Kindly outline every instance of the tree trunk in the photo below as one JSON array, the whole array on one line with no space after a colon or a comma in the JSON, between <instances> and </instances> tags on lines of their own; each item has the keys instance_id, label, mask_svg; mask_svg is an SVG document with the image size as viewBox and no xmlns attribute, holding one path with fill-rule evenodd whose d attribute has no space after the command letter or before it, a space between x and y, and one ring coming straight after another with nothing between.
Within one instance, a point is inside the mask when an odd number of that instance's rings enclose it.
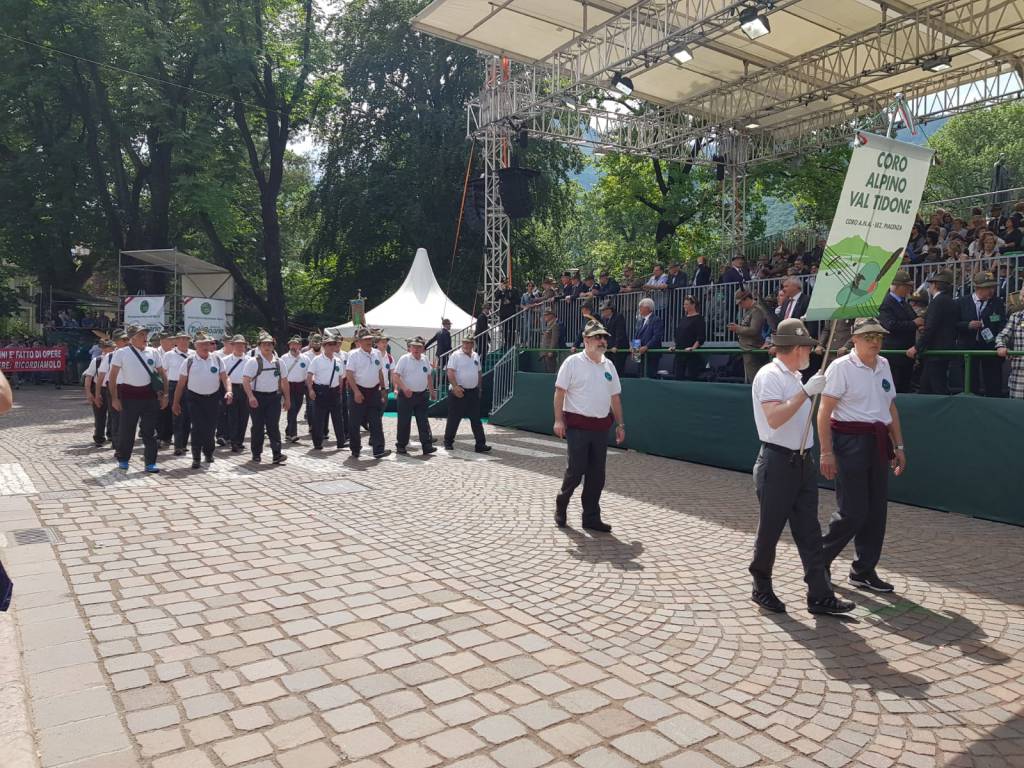
<instances>
[{"instance_id":1,"label":"tree trunk","mask_svg":"<svg viewBox=\"0 0 1024 768\"><path fill-rule=\"evenodd\" d=\"M268 312L266 318L269 326L268 330L274 335L280 347L286 342L288 328L282 270L282 254L280 221L277 203L280 188L271 189L272 185L268 185L266 192L261 195L261 211L263 235L262 240L266 272L267 298Z\"/></svg>"}]
</instances>

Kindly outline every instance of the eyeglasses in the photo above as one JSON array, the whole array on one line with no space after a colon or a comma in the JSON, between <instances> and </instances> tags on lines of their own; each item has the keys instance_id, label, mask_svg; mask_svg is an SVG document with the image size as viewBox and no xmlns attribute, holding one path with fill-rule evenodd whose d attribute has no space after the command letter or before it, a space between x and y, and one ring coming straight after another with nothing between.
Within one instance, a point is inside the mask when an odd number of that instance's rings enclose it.
<instances>
[{"instance_id":1,"label":"eyeglasses","mask_svg":"<svg viewBox=\"0 0 1024 768\"><path fill-rule=\"evenodd\" d=\"M871 342L880 342L884 339L884 334L878 333L866 333L864 334L860 334L860 337L866 341Z\"/></svg>"}]
</instances>

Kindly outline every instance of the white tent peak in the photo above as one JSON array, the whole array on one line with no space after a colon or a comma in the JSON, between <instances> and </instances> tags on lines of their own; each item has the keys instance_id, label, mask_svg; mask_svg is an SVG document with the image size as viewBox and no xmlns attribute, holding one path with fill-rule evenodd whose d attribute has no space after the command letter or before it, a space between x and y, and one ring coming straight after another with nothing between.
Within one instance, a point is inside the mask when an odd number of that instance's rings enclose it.
<instances>
[{"instance_id":1,"label":"white tent peak","mask_svg":"<svg viewBox=\"0 0 1024 768\"><path fill-rule=\"evenodd\" d=\"M386 331L392 339L392 344L404 349L406 339L419 335L428 338L439 330L443 317L451 320L452 330L457 331L472 325L475 319L449 299L438 283L425 248L418 248L406 278L396 292L379 305L365 312L365 326L380 328ZM350 322L327 330L350 336L355 326Z\"/></svg>"}]
</instances>

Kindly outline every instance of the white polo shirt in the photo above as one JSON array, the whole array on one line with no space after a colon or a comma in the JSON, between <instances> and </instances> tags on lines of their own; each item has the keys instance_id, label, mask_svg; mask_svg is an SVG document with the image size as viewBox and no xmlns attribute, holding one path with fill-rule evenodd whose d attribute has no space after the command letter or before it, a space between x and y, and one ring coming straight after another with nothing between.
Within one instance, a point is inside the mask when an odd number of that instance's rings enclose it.
<instances>
[{"instance_id":1,"label":"white polo shirt","mask_svg":"<svg viewBox=\"0 0 1024 768\"><path fill-rule=\"evenodd\" d=\"M456 383L463 388L472 389L478 387L480 380L480 365L479 356L475 351L467 355L461 347L450 354L446 369L455 371Z\"/></svg>"},{"instance_id":2,"label":"white polo shirt","mask_svg":"<svg viewBox=\"0 0 1024 768\"><path fill-rule=\"evenodd\" d=\"M307 371L310 360L304 353L292 354L290 351L281 358L283 364L285 368L286 378L289 383L305 383Z\"/></svg>"},{"instance_id":3,"label":"white polo shirt","mask_svg":"<svg viewBox=\"0 0 1024 768\"><path fill-rule=\"evenodd\" d=\"M874 370L862 363L855 350L847 355L832 362L825 372L826 384L823 394L838 399L832 415L836 421L855 422L880 422L887 425L892 421L890 406L896 395L888 360L879 355Z\"/></svg>"},{"instance_id":4,"label":"white polo shirt","mask_svg":"<svg viewBox=\"0 0 1024 768\"><path fill-rule=\"evenodd\" d=\"M227 374L231 384L242 384L244 369L247 358L238 356L232 354L223 354L221 357L224 369Z\"/></svg>"},{"instance_id":5,"label":"white polo shirt","mask_svg":"<svg viewBox=\"0 0 1024 768\"><path fill-rule=\"evenodd\" d=\"M372 354L376 349L368 353L360 348L350 352L348 358L346 366L346 371L352 371L357 385L363 388L373 388L380 384L381 361L379 355Z\"/></svg>"},{"instance_id":6,"label":"white polo shirt","mask_svg":"<svg viewBox=\"0 0 1024 768\"><path fill-rule=\"evenodd\" d=\"M104 376L103 387L109 387L109 377L110 367L115 350L104 354L100 360L99 366L97 372L100 375Z\"/></svg>"},{"instance_id":7,"label":"white polo shirt","mask_svg":"<svg viewBox=\"0 0 1024 768\"><path fill-rule=\"evenodd\" d=\"M269 360L258 353L256 355L247 359L242 366L243 376L250 378L251 387L254 392L269 393L279 391L280 381L283 374L283 367L279 358L275 355ZM260 365L260 358L262 358L262 371Z\"/></svg>"},{"instance_id":8,"label":"white polo shirt","mask_svg":"<svg viewBox=\"0 0 1024 768\"><path fill-rule=\"evenodd\" d=\"M385 387L390 389L392 385L391 377L395 363L393 356L389 352L377 350L376 351L381 361L382 368L384 372L384 377Z\"/></svg>"},{"instance_id":9,"label":"white polo shirt","mask_svg":"<svg viewBox=\"0 0 1024 768\"><path fill-rule=\"evenodd\" d=\"M149 386L151 382L150 371L155 372L162 367L159 360L159 350L149 347L133 352L134 347L130 345L115 351L111 363L111 368L116 367L120 369L116 383L139 387Z\"/></svg>"},{"instance_id":10,"label":"white polo shirt","mask_svg":"<svg viewBox=\"0 0 1024 768\"><path fill-rule=\"evenodd\" d=\"M790 371L782 361L775 357L769 364L760 367L752 382L752 397L754 418L759 438L763 442L775 444L792 450L809 449L814 446L813 429L807 429L808 420L812 409L812 402L803 389L801 372L797 371ZM770 402L784 402L795 397L801 398L804 402L793 416L778 428L772 428L769 423L762 404ZM801 447L801 442L806 431L806 439Z\"/></svg>"},{"instance_id":11,"label":"white polo shirt","mask_svg":"<svg viewBox=\"0 0 1024 768\"><path fill-rule=\"evenodd\" d=\"M177 382L179 379L179 374L184 362L188 359L189 354L182 352L176 348L163 354L163 365L167 373L169 382Z\"/></svg>"},{"instance_id":12,"label":"white polo shirt","mask_svg":"<svg viewBox=\"0 0 1024 768\"><path fill-rule=\"evenodd\" d=\"M410 353L406 353L400 358L395 366L394 373L401 377L402 381L406 387L415 393L421 392L428 389L428 384L430 365L426 358L422 357L418 360Z\"/></svg>"},{"instance_id":13,"label":"white polo shirt","mask_svg":"<svg viewBox=\"0 0 1024 768\"><path fill-rule=\"evenodd\" d=\"M220 373L224 370L221 358L214 353L210 353L205 359L197 353L190 356L180 368L178 380L187 379L187 391L202 395L211 395L218 392L220 384Z\"/></svg>"},{"instance_id":14,"label":"white polo shirt","mask_svg":"<svg viewBox=\"0 0 1024 768\"><path fill-rule=\"evenodd\" d=\"M314 358L308 367L308 373L313 376L314 384L320 386L340 387L345 374L345 365L336 353L330 358L323 354Z\"/></svg>"},{"instance_id":15,"label":"white polo shirt","mask_svg":"<svg viewBox=\"0 0 1024 768\"><path fill-rule=\"evenodd\" d=\"M588 357L584 350L567 357L560 366L556 379L555 387L566 392L563 408L567 412L591 418L606 418L611 410L611 397L621 393L621 384L616 370L612 362L602 355L601 362L595 362Z\"/></svg>"},{"instance_id":16,"label":"white polo shirt","mask_svg":"<svg viewBox=\"0 0 1024 768\"><path fill-rule=\"evenodd\" d=\"M82 376L84 377L91 377L95 378L97 374L99 366L102 361L103 357L93 357Z\"/></svg>"}]
</instances>

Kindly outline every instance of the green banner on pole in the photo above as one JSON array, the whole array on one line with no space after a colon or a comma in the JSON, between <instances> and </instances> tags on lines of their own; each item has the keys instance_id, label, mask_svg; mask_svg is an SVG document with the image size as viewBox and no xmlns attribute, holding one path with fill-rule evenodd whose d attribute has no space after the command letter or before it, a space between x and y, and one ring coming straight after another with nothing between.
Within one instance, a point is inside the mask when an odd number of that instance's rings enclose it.
<instances>
[{"instance_id":1,"label":"green banner on pole","mask_svg":"<svg viewBox=\"0 0 1024 768\"><path fill-rule=\"evenodd\" d=\"M806 318L812 321L875 316L901 263L922 196L934 152L930 149L859 131L813 291Z\"/></svg>"}]
</instances>

